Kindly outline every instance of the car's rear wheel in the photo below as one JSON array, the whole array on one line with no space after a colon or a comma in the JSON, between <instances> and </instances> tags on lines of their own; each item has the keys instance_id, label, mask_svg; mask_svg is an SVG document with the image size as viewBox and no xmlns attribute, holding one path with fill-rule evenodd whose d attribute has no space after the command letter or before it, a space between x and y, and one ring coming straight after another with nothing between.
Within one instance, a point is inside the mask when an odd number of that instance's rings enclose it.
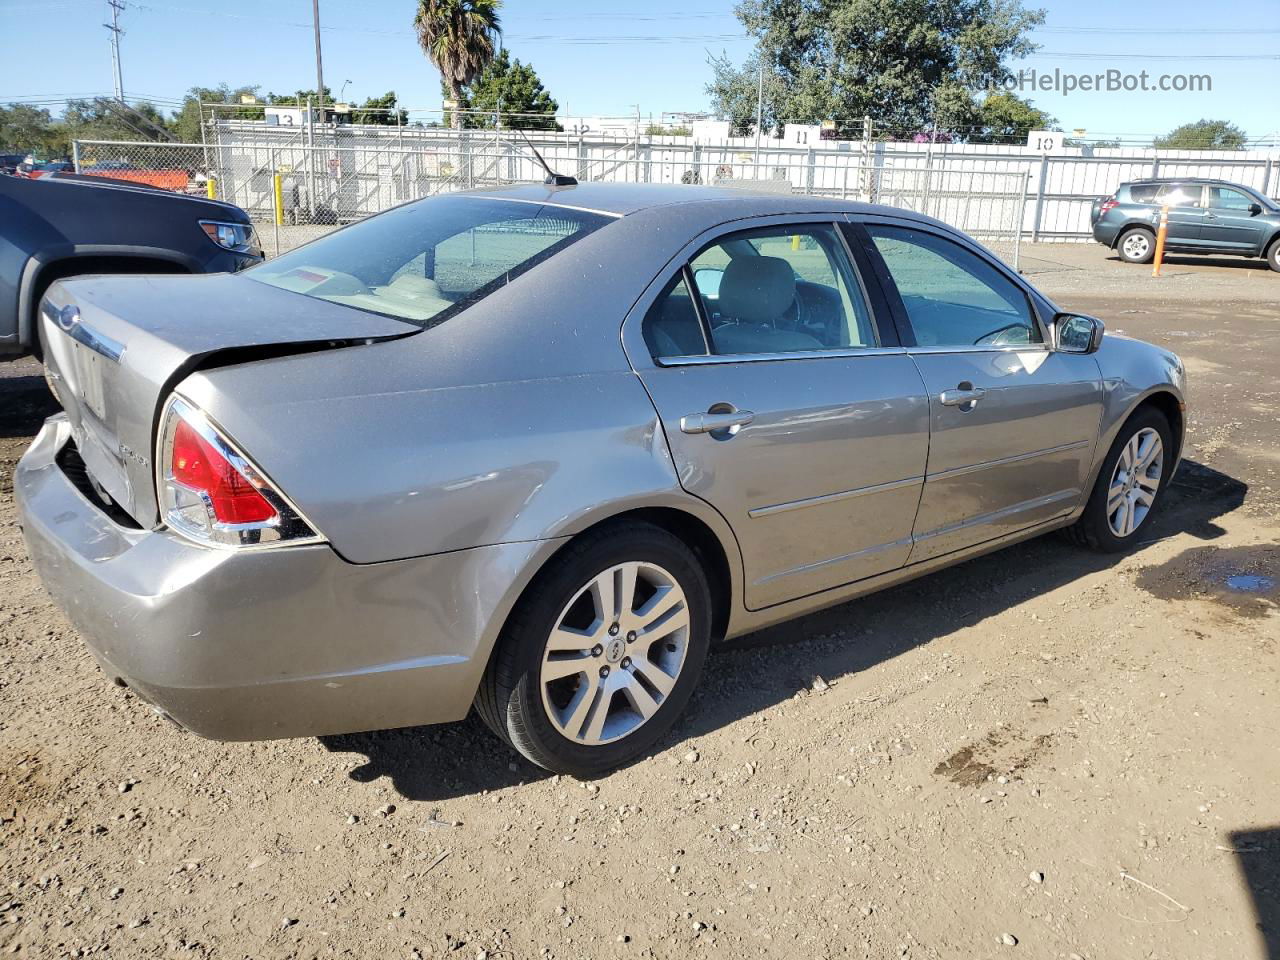
<instances>
[{"instance_id":1,"label":"car's rear wheel","mask_svg":"<svg viewBox=\"0 0 1280 960\"><path fill-rule=\"evenodd\" d=\"M1265 255L1266 262L1271 269L1280 273L1280 237L1277 237L1271 244Z\"/></svg>"},{"instance_id":2,"label":"car's rear wheel","mask_svg":"<svg viewBox=\"0 0 1280 960\"><path fill-rule=\"evenodd\" d=\"M1155 240L1154 236L1150 230L1140 227L1133 227L1121 234L1117 242L1117 249L1122 259L1129 263L1142 264L1150 263L1154 256Z\"/></svg>"},{"instance_id":3,"label":"car's rear wheel","mask_svg":"<svg viewBox=\"0 0 1280 960\"><path fill-rule=\"evenodd\" d=\"M671 533L651 525L639 523L602 528L569 545L533 583L508 621L476 697L477 710L490 727L530 761L554 772L593 777L646 752L667 732L688 701L701 670L711 632L711 592L694 553Z\"/></svg>"},{"instance_id":4,"label":"car's rear wheel","mask_svg":"<svg viewBox=\"0 0 1280 960\"><path fill-rule=\"evenodd\" d=\"M1156 409L1148 407L1136 412L1124 426L1113 443L1103 464L1085 510L1080 519L1069 531L1077 542L1104 552L1118 552L1128 549L1136 542L1163 498L1174 463L1171 432L1167 418Z\"/></svg>"}]
</instances>

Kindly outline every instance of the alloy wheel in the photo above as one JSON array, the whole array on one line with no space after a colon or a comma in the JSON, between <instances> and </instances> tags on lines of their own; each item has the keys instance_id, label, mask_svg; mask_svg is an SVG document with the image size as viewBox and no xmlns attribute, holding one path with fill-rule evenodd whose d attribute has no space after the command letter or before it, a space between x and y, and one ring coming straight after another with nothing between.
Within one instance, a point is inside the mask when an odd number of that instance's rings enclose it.
<instances>
[{"instance_id":1,"label":"alloy wheel","mask_svg":"<svg viewBox=\"0 0 1280 960\"><path fill-rule=\"evenodd\" d=\"M1147 426L1134 434L1122 450L1115 466L1108 489L1107 500L1107 515L1109 527L1114 535L1121 538L1130 536L1141 526L1153 505L1161 481L1163 466L1163 445L1159 432Z\"/></svg>"},{"instance_id":2,"label":"alloy wheel","mask_svg":"<svg viewBox=\"0 0 1280 960\"><path fill-rule=\"evenodd\" d=\"M646 562L628 562L605 569L580 589L561 612L544 648L539 681L545 713L559 733L575 743L593 746L615 741L634 732L656 714L679 680L689 646L690 618L686 595L674 577L660 566Z\"/></svg>"},{"instance_id":3,"label":"alloy wheel","mask_svg":"<svg viewBox=\"0 0 1280 960\"><path fill-rule=\"evenodd\" d=\"M1150 249L1150 240L1146 233L1141 231L1131 232L1123 241L1123 252L1126 258L1137 260L1144 258Z\"/></svg>"}]
</instances>

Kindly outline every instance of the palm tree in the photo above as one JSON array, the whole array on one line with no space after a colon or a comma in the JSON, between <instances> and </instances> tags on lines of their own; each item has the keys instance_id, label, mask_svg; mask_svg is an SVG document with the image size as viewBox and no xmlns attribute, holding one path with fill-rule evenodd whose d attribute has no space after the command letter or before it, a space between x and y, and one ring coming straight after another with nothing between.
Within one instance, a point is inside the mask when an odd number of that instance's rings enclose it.
<instances>
[{"instance_id":1,"label":"palm tree","mask_svg":"<svg viewBox=\"0 0 1280 960\"><path fill-rule=\"evenodd\" d=\"M455 104L461 105L464 86L469 85L492 59L494 54L494 36L501 29L498 11L502 0L419 0L414 23L420 45L427 56L439 70ZM456 106L452 113L452 125L456 130L462 127L462 116Z\"/></svg>"}]
</instances>

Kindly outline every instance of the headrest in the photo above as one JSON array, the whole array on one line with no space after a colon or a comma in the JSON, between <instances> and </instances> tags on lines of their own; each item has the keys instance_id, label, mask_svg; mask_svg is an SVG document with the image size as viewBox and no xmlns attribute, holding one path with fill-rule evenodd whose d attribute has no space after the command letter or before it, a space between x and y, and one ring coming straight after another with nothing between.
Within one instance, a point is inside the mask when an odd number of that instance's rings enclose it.
<instances>
[{"instance_id":1,"label":"headrest","mask_svg":"<svg viewBox=\"0 0 1280 960\"><path fill-rule=\"evenodd\" d=\"M766 256L743 256L731 260L725 269L719 288L719 308L722 315L747 323L767 323L776 321L791 305L795 297L795 279L793 269L785 259Z\"/></svg>"}]
</instances>

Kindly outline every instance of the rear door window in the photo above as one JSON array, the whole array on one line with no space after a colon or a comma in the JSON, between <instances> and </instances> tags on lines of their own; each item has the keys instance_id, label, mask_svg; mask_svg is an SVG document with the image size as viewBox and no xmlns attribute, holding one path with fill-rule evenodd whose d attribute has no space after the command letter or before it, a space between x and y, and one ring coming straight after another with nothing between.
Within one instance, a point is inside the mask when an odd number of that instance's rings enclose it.
<instances>
[{"instance_id":1,"label":"rear door window","mask_svg":"<svg viewBox=\"0 0 1280 960\"><path fill-rule=\"evenodd\" d=\"M1156 197L1156 202L1162 205L1181 207L1200 207L1203 190L1201 184L1170 184L1160 187Z\"/></svg>"}]
</instances>

